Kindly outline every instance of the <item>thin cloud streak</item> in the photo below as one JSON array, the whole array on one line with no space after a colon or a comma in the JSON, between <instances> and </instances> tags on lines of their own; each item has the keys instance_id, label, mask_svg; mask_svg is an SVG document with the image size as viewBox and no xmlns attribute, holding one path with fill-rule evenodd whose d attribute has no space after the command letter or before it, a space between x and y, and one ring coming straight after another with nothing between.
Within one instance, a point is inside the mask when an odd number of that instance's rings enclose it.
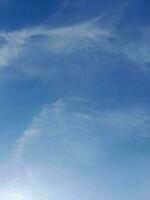
<instances>
[{"instance_id":1,"label":"thin cloud streak","mask_svg":"<svg viewBox=\"0 0 150 200\"><path fill-rule=\"evenodd\" d=\"M27 42L27 44L32 46L32 42L28 44L28 41L33 37L38 36L47 37L47 44L48 44L47 48L48 48L50 52L64 52L68 50L66 49L70 49L75 50L77 45L78 48L82 48L82 40L94 40L92 41L96 40L97 42L97 38L103 38L112 37L111 31L108 29L102 29L97 27L94 20L81 24L72 26L53 29L47 27L43 27L41 26L23 30L11 32L1 32L0 35L1 39L5 41L5 44L1 45L0 54L0 64L1 68L2 68L10 64L12 63L10 62L15 62L15 59L19 58L19 57L22 52L22 51L26 45ZM49 39L53 38L54 42L50 44Z\"/></svg>"},{"instance_id":2,"label":"thin cloud streak","mask_svg":"<svg viewBox=\"0 0 150 200\"><path fill-rule=\"evenodd\" d=\"M84 150L92 149L89 151L87 151L87 158L89 153L94 156L93 153L98 151L98 149L95 149L97 145L101 148L101 139L105 144L105 139L117 141L126 141L126 139L133 140L137 138L145 139L149 139L149 123L150 119L147 112L142 109L125 110L115 111L91 111L87 109L87 111L77 111L71 110L78 105L82 104L87 101L73 99L69 99L65 100L60 100L55 103L51 105L46 105L38 116L34 118L32 123L22 135L17 140L17 145L15 148L15 157L21 159L24 154L32 142L37 139L47 137L51 140L55 140L55 139L59 141L57 145L61 144L61 140L67 143L67 137L70 138L67 144L73 146L73 138L78 138L80 132L81 138L86 140L87 145L88 146L82 149ZM78 140L76 144L78 147ZM77 150L73 152L78 152ZM81 144L82 146L82 139ZM84 140L83 143L84 146Z\"/></svg>"}]
</instances>

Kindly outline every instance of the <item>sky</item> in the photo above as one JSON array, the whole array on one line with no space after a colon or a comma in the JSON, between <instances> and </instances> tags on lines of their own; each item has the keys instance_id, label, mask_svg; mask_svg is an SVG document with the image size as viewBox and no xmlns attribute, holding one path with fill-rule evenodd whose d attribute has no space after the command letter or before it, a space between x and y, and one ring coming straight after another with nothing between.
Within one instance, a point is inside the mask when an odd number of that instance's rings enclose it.
<instances>
[{"instance_id":1,"label":"sky","mask_svg":"<svg viewBox=\"0 0 150 200\"><path fill-rule=\"evenodd\" d=\"M150 171L150 72L150 1L146 0L62 0L0 0L0 126L0 199L7 200L118 200L150 200Z\"/></svg>"}]
</instances>

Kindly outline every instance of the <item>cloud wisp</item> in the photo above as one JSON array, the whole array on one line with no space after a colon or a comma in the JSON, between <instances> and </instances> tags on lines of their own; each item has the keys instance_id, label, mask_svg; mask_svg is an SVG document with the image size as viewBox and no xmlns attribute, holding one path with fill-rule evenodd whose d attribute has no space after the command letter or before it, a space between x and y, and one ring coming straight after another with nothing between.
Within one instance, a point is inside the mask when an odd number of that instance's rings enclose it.
<instances>
[{"instance_id":1,"label":"cloud wisp","mask_svg":"<svg viewBox=\"0 0 150 200\"><path fill-rule=\"evenodd\" d=\"M149 137L149 118L148 114L145 110L141 109L133 109L128 111L124 110L113 111L99 111L93 110L85 106L80 110L74 110L78 108L77 107L88 103L86 101L78 99L69 99L65 100L60 100L53 104L45 106L41 112L38 116L34 118L32 123L19 139L17 141L17 145L15 149L15 157L18 159L22 159L28 150L28 146L32 145L32 141L34 147L34 139L36 142L36 138L39 142L41 137L41 142L42 144L42 138L46 138L48 142L47 145L51 146L53 141L57 147L54 155L50 155L55 159L61 151L61 147L64 151L66 148L65 154L71 152L66 149L75 147L73 152L78 155L73 155L83 161L85 159L89 160L88 155L95 158L94 154L101 150L101 144L111 140L115 142L123 142L128 140L136 140L136 138L141 138L141 140L148 139ZM80 148L80 156L78 154ZM43 141L45 143L45 139Z\"/></svg>"},{"instance_id":2,"label":"cloud wisp","mask_svg":"<svg viewBox=\"0 0 150 200\"><path fill-rule=\"evenodd\" d=\"M32 38L37 37L46 37L46 41L48 50L51 52L59 53L63 53L67 52L74 51L78 48L85 48L84 43L85 41L85 46L88 41L98 42L97 41L98 38L102 39L102 40L108 37L111 37L111 31L107 29L103 29L96 27L97 18L96 22L93 20L81 24L75 25L69 27L55 28L42 27L42 26L25 29L19 31L7 32L1 32L0 35L1 39L4 43L5 44L2 43L0 51L0 64L1 68L11 64L11 60L15 61L15 59L19 58L19 56L24 48L29 44L29 48L34 48L32 43ZM38 39L36 42L40 42Z\"/></svg>"},{"instance_id":3,"label":"cloud wisp","mask_svg":"<svg viewBox=\"0 0 150 200\"><path fill-rule=\"evenodd\" d=\"M116 61L122 62L126 61L129 66L133 65L139 66L143 70L148 69L149 63L148 50L149 52L149 39L143 32L143 38L141 38L137 41L136 39L132 40L132 43L120 35L120 32L116 25L105 25L105 20L100 16L96 17L96 18L80 23L68 26L52 28L53 27L40 26L28 28L21 30L9 32L0 32L0 64L1 74L7 72L11 69L11 72L17 73L21 73L21 75L34 78L35 77L46 79L50 79L55 76L59 76L62 67L64 71L73 70L73 68L82 68L83 70L79 70L78 75L86 69L87 73L93 71L99 72L102 68L105 69L110 68L115 65L119 65ZM92 64L92 67L88 66Z\"/></svg>"}]
</instances>

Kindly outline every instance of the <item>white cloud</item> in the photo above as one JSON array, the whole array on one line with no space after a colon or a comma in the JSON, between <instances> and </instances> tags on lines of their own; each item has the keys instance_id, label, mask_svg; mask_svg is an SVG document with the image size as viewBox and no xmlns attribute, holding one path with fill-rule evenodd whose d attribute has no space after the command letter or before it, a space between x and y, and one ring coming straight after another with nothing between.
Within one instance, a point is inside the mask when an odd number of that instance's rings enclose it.
<instances>
[{"instance_id":1,"label":"white cloud","mask_svg":"<svg viewBox=\"0 0 150 200\"><path fill-rule=\"evenodd\" d=\"M140 141L144 140L149 138L149 129L150 131L149 123L150 119L147 112L142 109L138 109L111 111L100 111L98 112L90 110L89 102L87 108L86 107L87 102L83 100L74 99L66 100L61 100L51 105L47 105L38 116L34 118L32 123L29 127L17 141L17 145L15 151L16 157L20 159L25 154L32 145L36 148L39 148L36 145L37 140L41 140L41 144L43 138L43 143L46 142L44 138L47 138L48 144L47 142L48 148L52 148L51 140L54 142L55 150L51 149L53 153L51 157L57 158L56 159L64 156L63 150L67 156L71 152L70 156L75 158L74 161L77 162L82 160L85 163L90 159L96 158L97 152L99 155L101 150L102 156L105 151L110 151L106 148L107 140L117 141L136 140L136 138L140 138ZM102 140L104 144L100 141ZM80 110L77 108L80 107Z\"/></svg>"},{"instance_id":2,"label":"white cloud","mask_svg":"<svg viewBox=\"0 0 150 200\"><path fill-rule=\"evenodd\" d=\"M86 48L90 40L91 42L90 46L94 45L91 43L96 42L100 39L102 43L105 38L112 37L112 35L111 30L97 27L96 23L98 22L95 20L91 20L91 21L67 27L56 28L44 27L41 26L28 29L27 28L22 30L10 32L2 32L0 33L0 37L5 40L5 44L1 45L0 50L0 67L2 68L8 65L14 64L16 60L16 59L20 59L20 55L22 55L22 50L28 45L29 48L34 48L31 39L38 36L42 37L46 37L46 40L45 45L40 45L44 52L44 48L46 48L48 52L61 53L66 53L72 51L74 51L81 48ZM37 42L39 42L38 39Z\"/></svg>"},{"instance_id":3,"label":"white cloud","mask_svg":"<svg viewBox=\"0 0 150 200\"><path fill-rule=\"evenodd\" d=\"M130 44L126 46L125 46L124 50L125 48L125 53L129 59L135 63L140 66L144 69L146 69L147 65L149 65L150 63L150 58L149 54L150 50L150 42L148 39L147 41L133 42ZM149 69L149 66L148 67Z\"/></svg>"},{"instance_id":4,"label":"white cloud","mask_svg":"<svg viewBox=\"0 0 150 200\"><path fill-rule=\"evenodd\" d=\"M150 29L149 27L141 28L140 27L136 30L137 34L134 38L127 38L125 42L121 37L121 40L125 43L121 46L122 52L123 52L125 57L132 62L143 71L144 70L149 70L150 60L149 51L150 53L150 36L149 38Z\"/></svg>"},{"instance_id":5,"label":"white cloud","mask_svg":"<svg viewBox=\"0 0 150 200\"><path fill-rule=\"evenodd\" d=\"M133 62L137 65L141 66L141 70L148 66L150 61L149 56L150 45L149 41L149 37L143 34L143 38L140 38L139 41L134 40L130 41L123 42L124 40L120 35L118 30L114 27L109 25L104 26L104 22L101 16L97 17L97 18L81 23L70 26L53 28L49 27L39 26L11 32L0 32L0 39L4 41L0 45L0 69L4 69L5 72L5 67L14 67L14 69L20 72L30 76L42 76L42 74L50 74L46 72L48 71L56 71L58 66L56 65L60 65L59 60L63 61L62 57L64 58L65 62L64 65L67 65L65 60L69 60L70 58L79 59L80 55L78 54L84 54L81 59L84 59L84 63L73 63L76 65L85 65L86 60L91 58L91 62L93 62L94 67L96 66L100 67L104 65L108 62L111 68L112 62L120 58L129 60ZM110 64L109 62L110 57Z\"/></svg>"},{"instance_id":6,"label":"white cloud","mask_svg":"<svg viewBox=\"0 0 150 200\"><path fill-rule=\"evenodd\" d=\"M45 139L47 140L49 147L56 145L52 151L54 155L51 155L52 160L62 159L66 160L70 157L74 158L74 161L71 159L75 163L79 162L84 163L88 163L89 159L93 159L95 153L100 143L94 136L95 130L92 134L92 124L86 125L91 119L91 116L87 113L77 112L72 110L74 105L76 107L80 100L76 100L66 101L60 100L52 105L46 106L42 111L39 116L34 118L33 122L31 125L23 134L17 141L17 146L15 150L15 157L19 158L24 159L24 154L26 154L26 150L28 153L28 147L30 150L30 142L34 144L36 149L36 143L33 142L41 138L41 143L46 142ZM55 144L50 144L52 140ZM91 123L94 123L93 119ZM59 153L61 154L59 157Z\"/></svg>"}]
</instances>

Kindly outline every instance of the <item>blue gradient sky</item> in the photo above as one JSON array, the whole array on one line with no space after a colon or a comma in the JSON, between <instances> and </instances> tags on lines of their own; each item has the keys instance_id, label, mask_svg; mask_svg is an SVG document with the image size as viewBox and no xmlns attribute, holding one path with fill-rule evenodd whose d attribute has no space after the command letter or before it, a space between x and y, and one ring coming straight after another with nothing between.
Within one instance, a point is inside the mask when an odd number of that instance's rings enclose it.
<instances>
[{"instance_id":1,"label":"blue gradient sky","mask_svg":"<svg viewBox=\"0 0 150 200\"><path fill-rule=\"evenodd\" d=\"M0 199L7 200L100 200L136 200L140 199L149 200L150 196L149 186L150 182L150 175L149 171L150 163L150 40L150 2L146 0L110 0L106 1L92 0L9 0L0 0L0 7L0 131Z\"/></svg>"}]
</instances>

